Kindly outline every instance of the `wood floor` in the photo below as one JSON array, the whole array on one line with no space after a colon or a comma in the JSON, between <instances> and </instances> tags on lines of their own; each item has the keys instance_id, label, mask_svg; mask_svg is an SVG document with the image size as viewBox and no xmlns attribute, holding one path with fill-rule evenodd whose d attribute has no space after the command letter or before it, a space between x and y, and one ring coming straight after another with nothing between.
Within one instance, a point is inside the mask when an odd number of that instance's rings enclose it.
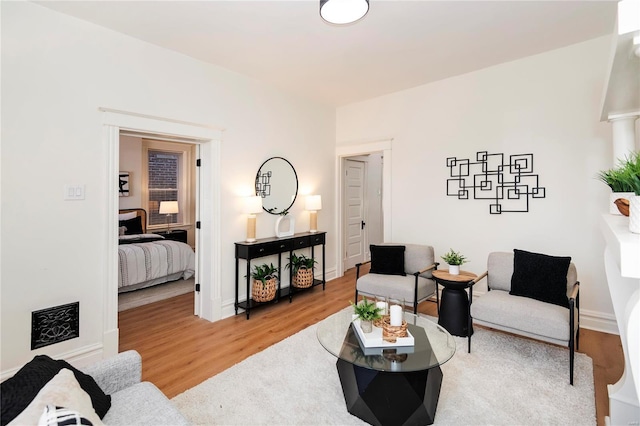
<instances>
[{"instance_id":1,"label":"wood floor","mask_svg":"<svg viewBox=\"0 0 640 426\"><path fill-rule=\"evenodd\" d=\"M288 300L252 311L250 321L243 314L212 323L193 316L193 294L187 294L119 313L120 351L135 349L142 355L143 379L152 382L171 398L260 351L348 306L354 295L355 269L347 271L344 277L328 282L324 293L321 287L297 295L291 305ZM624 361L619 336L582 329L580 333L580 351L593 358L596 407L598 425L603 426L608 410L607 384L615 383L622 374ZM419 312L437 317L435 302L423 302L419 307Z\"/></svg>"}]
</instances>

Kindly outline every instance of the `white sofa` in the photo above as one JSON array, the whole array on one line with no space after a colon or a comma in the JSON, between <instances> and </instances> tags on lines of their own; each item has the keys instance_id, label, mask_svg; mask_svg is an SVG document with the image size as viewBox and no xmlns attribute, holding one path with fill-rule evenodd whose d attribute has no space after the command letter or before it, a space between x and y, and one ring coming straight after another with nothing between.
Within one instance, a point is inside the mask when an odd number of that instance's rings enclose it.
<instances>
[{"instance_id":1,"label":"white sofa","mask_svg":"<svg viewBox=\"0 0 640 426\"><path fill-rule=\"evenodd\" d=\"M79 370L64 360L55 360L46 355L38 355L12 376L0 384L1 409L0 424L8 425L57 424L58 421L79 416L96 425L189 425L187 419L177 410L166 396L152 383L141 381L141 356L135 351L127 351Z\"/></svg>"}]
</instances>

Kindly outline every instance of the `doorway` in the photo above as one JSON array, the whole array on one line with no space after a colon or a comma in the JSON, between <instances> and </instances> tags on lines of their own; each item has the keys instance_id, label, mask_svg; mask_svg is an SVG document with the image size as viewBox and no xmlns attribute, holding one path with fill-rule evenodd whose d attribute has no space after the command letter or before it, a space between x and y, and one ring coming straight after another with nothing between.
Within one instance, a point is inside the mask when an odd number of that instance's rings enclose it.
<instances>
[{"instance_id":1,"label":"doorway","mask_svg":"<svg viewBox=\"0 0 640 426\"><path fill-rule=\"evenodd\" d=\"M121 130L119 149L119 171L127 177L127 190L119 193L119 212L134 211L122 214L122 220L129 214L145 213L142 217L145 222L142 228L149 235L160 234L159 238L174 241L173 246L166 253L161 249L166 246L149 240L142 245L119 247L119 262L125 262L126 268L119 267L119 272L126 279L119 283L118 296L118 312L195 291L199 282L197 269L195 265L196 211L198 207L196 188L199 184L197 174L197 142L183 139L175 140L159 135ZM161 206L168 201L175 204L175 214L160 214ZM194 304L195 315L198 305Z\"/></svg>"},{"instance_id":2,"label":"doorway","mask_svg":"<svg viewBox=\"0 0 640 426\"><path fill-rule=\"evenodd\" d=\"M196 269L199 275L200 289L194 301L194 311L201 318L213 321L221 318L222 312L220 277L220 249L219 245L220 225L220 212L219 197L221 184L220 177L220 143L223 129L215 127L159 117L104 108L100 108L103 124L103 141L107 151L107 164L104 182L107 199L104 224L105 240L107 244L104 263L106 282L103 295L105 319L104 323L103 352L104 357L113 356L118 353L118 300L117 296L118 276L118 262L117 247L119 198L118 193L119 157L119 142L121 130L155 135L155 137L186 141L197 144L201 166L198 170L200 184L196 189L198 200L196 212L196 220L200 225L196 234Z\"/></svg>"},{"instance_id":3,"label":"doorway","mask_svg":"<svg viewBox=\"0 0 640 426\"><path fill-rule=\"evenodd\" d=\"M391 147L392 139L351 145L342 145L337 148L338 195L338 210L340 219L338 223L338 249L337 270L338 276L342 276L345 270L352 268L355 264L370 259L368 245L392 240L391 235Z\"/></svg>"}]
</instances>

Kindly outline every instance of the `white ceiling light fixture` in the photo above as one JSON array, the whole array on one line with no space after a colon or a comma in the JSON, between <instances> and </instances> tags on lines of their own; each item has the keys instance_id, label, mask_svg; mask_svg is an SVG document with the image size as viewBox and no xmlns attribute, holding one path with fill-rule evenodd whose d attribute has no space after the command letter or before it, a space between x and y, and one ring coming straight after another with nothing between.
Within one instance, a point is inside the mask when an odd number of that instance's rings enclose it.
<instances>
[{"instance_id":1,"label":"white ceiling light fixture","mask_svg":"<svg viewBox=\"0 0 640 426\"><path fill-rule=\"evenodd\" d=\"M320 0L320 15L326 22L339 25L352 23L359 20L366 15L369 9L369 0Z\"/></svg>"}]
</instances>

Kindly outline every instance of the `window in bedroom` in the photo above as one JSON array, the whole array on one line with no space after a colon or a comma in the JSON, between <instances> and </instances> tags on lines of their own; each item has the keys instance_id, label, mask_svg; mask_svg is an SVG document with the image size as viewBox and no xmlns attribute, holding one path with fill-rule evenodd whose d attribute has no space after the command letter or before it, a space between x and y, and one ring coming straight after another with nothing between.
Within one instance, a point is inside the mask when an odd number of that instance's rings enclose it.
<instances>
[{"instance_id":1,"label":"window in bedroom","mask_svg":"<svg viewBox=\"0 0 640 426\"><path fill-rule=\"evenodd\" d=\"M191 200L191 177L189 165L191 161L191 145L148 140L143 140L143 176L146 181L142 184L146 190L144 195L146 207L148 214L148 230L159 230L166 229L168 223L171 227L188 225L190 221L189 207ZM168 215L159 213L160 201L178 201L179 213Z\"/></svg>"}]
</instances>

